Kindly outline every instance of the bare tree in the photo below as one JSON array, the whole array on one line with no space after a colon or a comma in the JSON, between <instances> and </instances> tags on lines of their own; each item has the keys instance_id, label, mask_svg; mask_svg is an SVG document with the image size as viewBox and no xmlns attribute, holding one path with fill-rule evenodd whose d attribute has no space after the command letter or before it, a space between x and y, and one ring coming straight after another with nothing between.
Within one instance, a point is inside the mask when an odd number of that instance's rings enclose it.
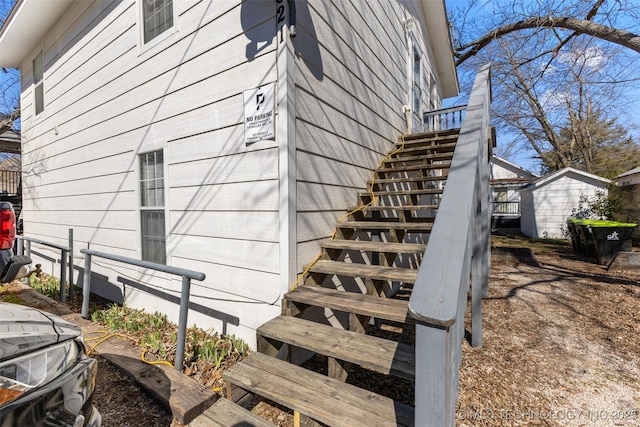
<instances>
[{"instance_id":1,"label":"bare tree","mask_svg":"<svg viewBox=\"0 0 640 427\"><path fill-rule=\"evenodd\" d=\"M498 119L497 125L501 132L513 135L513 139L498 151L506 157L525 150L540 160L545 171L553 171L569 166L610 177L640 164L640 149L617 119L624 116L626 95L640 77L637 68L640 40L627 25L637 25L638 6L623 1L563 2L544 1L526 2L510 0L500 3L499 8L486 10L486 19L478 19L479 14L489 3L471 2L470 7L453 15L455 41L462 69L477 67L478 63L493 62L492 77L494 81L494 114ZM620 44L611 44L602 27L619 27L607 33L620 37ZM614 155L625 160L613 162ZM473 40L464 44L464 38ZM581 20L580 28L574 24ZM464 19L472 15L474 20Z\"/></svg>"},{"instance_id":2,"label":"bare tree","mask_svg":"<svg viewBox=\"0 0 640 427\"><path fill-rule=\"evenodd\" d=\"M18 70L12 69L3 69L0 70L0 135L7 130L12 128L15 121L20 118L19 93L19 86L20 78ZM0 28L4 23L6 18L10 13L17 0L0 0Z\"/></svg>"},{"instance_id":3,"label":"bare tree","mask_svg":"<svg viewBox=\"0 0 640 427\"><path fill-rule=\"evenodd\" d=\"M551 14L558 10L548 5L544 6L541 2L532 2L540 7L539 12L547 12L536 16L529 16L523 19L505 23L494 28L472 41L457 46L454 53L457 58L457 66L475 55L493 41L512 33L530 29L539 30L543 29L550 30L563 29L572 31L569 35L558 43L549 53L557 52L570 38L580 35L587 35L611 42L630 49L640 53L640 36L630 31L613 27L593 21L607 0L597 0L583 17L567 15L557 16ZM637 18L635 10L638 6L623 6L622 1L609 2L619 5L618 12L627 11L630 18ZM522 13L515 13L516 9L527 10L515 0L508 9L513 12L512 19L521 17ZM580 13L578 8L564 8L565 13ZM602 13L607 18L614 12L610 11ZM508 19L508 15L502 15ZM588 2L580 2L584 4Z\"/></svg>"}]
</instances>

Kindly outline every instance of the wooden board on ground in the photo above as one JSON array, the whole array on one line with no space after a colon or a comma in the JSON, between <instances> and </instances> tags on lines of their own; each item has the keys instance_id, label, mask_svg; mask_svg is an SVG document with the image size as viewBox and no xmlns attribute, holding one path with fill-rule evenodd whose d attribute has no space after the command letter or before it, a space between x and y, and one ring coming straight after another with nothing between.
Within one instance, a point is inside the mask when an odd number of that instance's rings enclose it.
<instances>
[{"instance_id":1,"label":"wooden board on ground","mask_svg":"<svg viewBox=\"0 0 640 427\"><path fill-rule=\"evenodd\" d=\"M245 409L233 403L229 400L224 398L218 400L213 406L208 409L191 423L190 422L189 427L230 427L240 426L263 427L274 427L274 425Z\"/></svg>"},{"instance_id":2,"label":"wooden board on ground","mask_svg":"<svg viewBox=\"0 0 640 427\"><path fill-rule=\"evenodd\" d=\"M176 419L185 424L189 423L211 406L217 400L217 395L200 383L192 379L173 368L166 365L152 365L141 361L141 350L129 343L118 337L114 336L99 344L94 351L134 379L144 389L169 408ZM82 318L79 313L62 316L66 320L81 326L85 339L90 338L92 333L97 335L103 328L88 320Z\"/></svg>"},{"instance_id":3,"label":"wooden board on ground","mask_svg":"<svg viewBox=\"0 0 640 427\"><path fill-rule=\"evenodd\" d=\"M640 252L619 252L611 263L608 268L609 271L638 270L640 270Z\"/></svg>"}]
</instances>

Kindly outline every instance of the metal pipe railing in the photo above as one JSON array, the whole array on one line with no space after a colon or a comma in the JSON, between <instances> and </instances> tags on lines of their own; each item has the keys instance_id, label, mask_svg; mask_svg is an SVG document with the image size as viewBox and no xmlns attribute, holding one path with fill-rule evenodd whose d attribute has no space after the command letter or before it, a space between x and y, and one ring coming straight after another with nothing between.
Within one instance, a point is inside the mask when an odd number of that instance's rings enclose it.
<instances>
[{"instance_id":1,"label":"metal pipe railing","mask_svg":"<svg viewBox=\"0 0 640 427\"><path fill-rule=\"evenodd\" d=\"M60 270L60 285L59 298L61 303L66 303L67 270L67 259L71 253L71 247L60 245L55 243L49 242L34 238L17 235L18 242L18 252L23 255L31 256L31 243L34 243L61 250L60 261L61 265ZM70 296L71 298L74 292L70 289ZM70 263L72 266L72 259Z\"/></svg>"},{"instance_id":2,"label":"metal pipe railing","mask_svg":"<svg viewBox=\"0 0 640 427\"><path fill-rule=\"evenodd\" d=\"M177 343L175 368L180 371L183 369L184 350L185 346L190 290L191 280L203 281L207 276L203 273L147 261L135 259L88 249L81 248L80 252L85 254L85 262L83 286L83 297L81 314L83 318L87 319L89 315L89 303L91 280L91 261L93 256L127 264L150 269L182 277L182 286L180 303L179 324Z\"/></svg>"}]
</instances>

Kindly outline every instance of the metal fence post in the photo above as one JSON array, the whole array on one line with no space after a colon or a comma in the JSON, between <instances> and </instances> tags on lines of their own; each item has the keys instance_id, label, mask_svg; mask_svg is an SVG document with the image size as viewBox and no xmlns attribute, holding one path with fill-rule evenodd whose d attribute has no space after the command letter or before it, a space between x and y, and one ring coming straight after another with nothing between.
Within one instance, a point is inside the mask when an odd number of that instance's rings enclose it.
<instances>
[{"instance_id":1,"label":"metal fence post","mask_svg":"<svg viewBox=\"0 0 640 427\"><path fill-rule=\"evenodd\" d=\"M186 330L187 326L188 310L190 291L190 280L187 276L182 276L182 290L180 303L179 322L179 327L177 340L176 357L176 363L175 368L180 371L182 370L183 366L184 351L186 339Z\"/></svg>"},{"instance_id":2,"label":"metal fence post","mask_svg":"<svg viewBox=\"0 0 640 427\"><path fill-rule=\"evenodd\" d=\"M30 241L26 240L25 251L25 255L29 257L31 256L31 248ZM27 275L25 278L25 283L26 285L31 286L30 279L31 275Z\"/></svg>"},{"instance_id":3,"label":"metal fence post","mask_svg":"<svg viewBox=\"0 0 640 427\"><path fill-rule=\"evenodd\" d=\"M66 272L67 264L67 255L65 250L61 250L61 256L60 279L60 299L61 303L66 304L66 296L67 292L66 285L66 278L67 270Z\"/></svg>"},{"instance_id":4,"label":"metal fence post","mask_svg":"<svg viewBox=\"0 0 640 427\"><path fill-rule=\"evenodd\" d=\"M88 319L89 307L90 290L91 274L91 254L85 253L85 261L83 281L82 289L83 293L83 297L81 315L84 319Z\"/></svg>"},{"instance_id":5,"label":"metal fence post","mask_svg":"<svg viewBox=\"0 0 640 427\"><path fill-rule=\"evenodd\" d=\"M73 258L74 254L73 243L73 229L69 228L69 242L68 265L68 270L69 280L68 278L69 286L69 299L73 301L74 285L74 262Z\"/></svg>"}]
</instances>

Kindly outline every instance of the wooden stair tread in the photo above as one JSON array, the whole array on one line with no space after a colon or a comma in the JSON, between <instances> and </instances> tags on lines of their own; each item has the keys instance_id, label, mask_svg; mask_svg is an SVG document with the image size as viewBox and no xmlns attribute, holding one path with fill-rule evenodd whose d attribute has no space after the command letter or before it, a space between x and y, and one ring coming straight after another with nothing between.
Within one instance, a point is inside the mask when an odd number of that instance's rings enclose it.
<instances>
[{"instance_id":1,"label":"wooden stair tread","mask_svg":"<svg viewBox=\"0 0 640 427\"><path fill-rule=\"evenodd\" d=\"M456 138L458 137L460 129L451 129L443 130L421 133L416 133L404 136L404 141L435 141L443 139ZM399 137L398 144L402 142L403 137Z\"/></svg>"},{"instance_id":2,"label":"wooden stair tread","mask_svg":"<svg viewBox=\"0 0 640 427\"><path fill-rule=\"evenodd\" d=\"M391 206L377 205L368 206L364 208L359 207L355 207L350 210L353 211L357 208L365 212L369 210L382 211L387 211L385 210L394 211L408 211L429 210L438 209L439 205L430 204L428 205L395 205Z\"/></svg>"},{"instance_id":3,"label":"wooden stair tread","mask_svg":"<svg viewBox=\"0 0 640 427\"><path fill-rule=\"evenodd\" d=\"M236 427L240 426L253 427L274 427L275 425L227 399L221 398L201 415L189 424L189 427Z\"/></svg>"},{"instance_id":4,"label":"wooden stair tread","mask_svg":"<svg viewBox=\"0 0 640 427\"><path fill-rule=\"evenodd\" d=\"M385 164L389 167L382 167L375 172L379 173L405 172L410 171L433 170L442 170L449 169L451 165L451 161L446 161L446 162L431 164L405 165L397 165L393 163Z\"/></svg>"},{"instance_id":5,"label":"wooden stair tread","mask_svg":"<svg viewBox=\"0 0 640 427\"><path fill-rule=\"evenodd\" d=\"M328 249L353 250L387 253L423 254L427 246L423 244L396 243L390 242L378 242L368 241L352 240L334 239L323 243L321 247Z\"/></svg>"},{"instance_id":6,"label":"wooden stair tread","mask_svg":"<svg viewBox=\"0 0 640 427\"><path fill-rule=\"evenodd\" d=\"M410 283L415 283L418 270L405 268L389 267L374 265L369 265L354 263L347 263L339 261L319 260L308 270L313 273L342 275L343 276L351 276L367 278L379 280L386 280Z\"/></svg>"},{"instance_id":7,"label":"wooden stair tread","mask_svg":"<svg viewBox=\"0 0 640 427\"><path fill-rule=\"evenodd\" d=\"M385 164L404 162L413 162L429 160L435 161L446 160L450 160L453 156L453 152L448 152L442 153L419 155L416 155L396 156L389 158L384 161Z\"/></svg>"},{"instance_id":8,"label":"wooden stair tread","mask_svg":"<svg viewBox=\"0 0 640 427\"><path fill-rule=\"evenodd\" d=\"M384 298L371 295L336 290L328 288L311 286L301 286L292 291L285 294L284 298L290 301L305 304L316 307L324 307L339 311L348 312L382 319L400 323L413 323L413 321L408 315L408 301L390 298Z\"/></svg>"},{"instance_id":9,"label":"wooden stair tread","mask_svg":"<svg viewBox=\"0 0 640 427\"><path fill-rule=\"evenodd\" d=\"M428 189L424 189L402 190L380 190L374 191L374 195L378 196L382 196L407 195L421 195L442 194L445 189L438 189L430 188ZM361 193L360 196L370 195L370 193Z\"/></svg>"},{"instance_id":10,"label":"wooden stair tread","mask_svg":"<svg viewBox=\"0 0 640 427\"><path fill-rule=\"evenodd\" d=\"M420 182L443 181L449 177L445 174L438 176L413 177L386 178L380 178L373 181L373 184L376 185L400 183Z\"/></svg>"},{"instance_id":11,"label":"wooden stair tread","mask_svg":"<svg viewBox=\"0 0 640 427\"><path fill-rule=\"evenodd\" d=\"M339 223L337 227L343 229L358 229L381 230L388 230L397 229L418 232L430 232L432 228L432 222L409 222L387 221L344 221Z\"/></svg>"},{"instance_id":12,"label":"wooden stair tread","mask_svg":"<svg viewBox=\"0 0 640 427\"><path fill-rule=\"evenodd\" d=\"M257 328L257 335L311 351L329 357L344 361L387 375L391 375L413 381L415 377L415 352L412 346L385 339L347 330L292 316L279 316Z\"/></svg>"},{"instance_id":13,"label":"wooden stair tread","mask_svg":"<svg viewBox=\"0 0 640 427\"><path fill-rule=\"evenodd\" d=\"M415 155L415 153L425 153L434 152L447 153L451 154L455 150L456 142L450 142L446 143L438 143L434 144L426 143L419 144L415 143L411 144L407 144L403 147L401 146L399 147L401 150L394 154L394 157L398 157L408 155Z\"/></svg>"},{"instance_id":14,"label":"wooden stair tread","mask_svg":"<svg viewBox=\"0 0 640 427\"><path fill-rule=\"evenodd\" d=\"M370 426L414 426L414 408L373 393L266 355L253 353L224 372L222 377L228 381L326 424L337 427Z\"/></svg>"}]
</instances>

